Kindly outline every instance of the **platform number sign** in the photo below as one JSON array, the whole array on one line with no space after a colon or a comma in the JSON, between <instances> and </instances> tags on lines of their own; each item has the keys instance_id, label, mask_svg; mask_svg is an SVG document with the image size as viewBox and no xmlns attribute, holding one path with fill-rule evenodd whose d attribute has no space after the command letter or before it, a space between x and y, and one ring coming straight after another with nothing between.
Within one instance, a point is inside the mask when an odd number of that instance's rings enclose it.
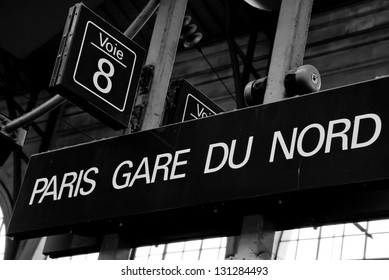
<instances>
[{"instance_id":1,"label":"platform number sign","mask_svg":"<svg viewBox=\"0 0 389 280\"><path fill-rule=\"evenodd\" d=\"M98 16L81 4L77 4L69 13L71 20L65 27L64 35L65 41L60 49L57 64L54 70L52 84L53 89L59 89L59 93L65 96L88 112L106 122L115 129L126 128L128 123L144 58L144 50Z\"/></svg>"},{"instance_id":2,"label":"platform number sign","mask_svg":"<svg viewBox=\"0 0 389 280\"><path fill-rule=\"evenodd\" d=\"M136 57L135 52L109 34L93 22L89 21L86 27L73 77L74 81L117 110L121 112L124 110L127 100L134 69Z\"/></svg>"}]
</instances>

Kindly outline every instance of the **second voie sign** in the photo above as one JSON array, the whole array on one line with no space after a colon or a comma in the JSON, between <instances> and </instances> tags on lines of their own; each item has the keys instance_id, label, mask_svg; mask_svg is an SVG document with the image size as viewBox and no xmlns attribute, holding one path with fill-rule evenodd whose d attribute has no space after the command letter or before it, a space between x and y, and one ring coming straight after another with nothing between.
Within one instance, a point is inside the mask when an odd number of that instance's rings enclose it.
<instances>
[{"instance_id":1,"label":"second voie sign","mask_svg":"<svg viewBox=\"0 0 389 280\"><path fill-rule=\"evenodd\" d=\"M66 148L33 156L30 161L24 182L19 196L8 232L8 236L23 237L39 236L48 232L60 232L79 225L168 210L173 211L193 206L232 201L243 201L250 198L378 180L389 179L389 134L388 130L389 116L389 96L386 92L389 85L389 79L385 78L265 105L244 109L207 118L168 126L157 129Z\"/></svg>"}]
</instances>

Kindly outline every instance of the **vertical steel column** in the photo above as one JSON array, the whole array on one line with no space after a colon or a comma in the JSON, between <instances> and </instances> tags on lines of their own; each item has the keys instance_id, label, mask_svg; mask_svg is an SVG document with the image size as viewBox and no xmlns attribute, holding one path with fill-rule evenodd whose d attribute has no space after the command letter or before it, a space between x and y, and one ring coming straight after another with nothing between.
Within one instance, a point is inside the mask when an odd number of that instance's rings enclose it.
<instances>
[{"instance_id":1,"label":"vertical steel column","mask_svg":"<svg viewBox=\"0 0 389 280\"><path fill-rule=\"evenodd\" d=\"M123 238L119 233L112 233L104 236L102 242L98 259L101 260L128 260L130 256L132 248L128 245L126 241L127 240L124 236Z\"/></svg>"},{"instance_id":2,"label":"vertical steel column","mask_svg":"<svg viewBox=\"0 0 389 280\"><path fill-rule=\"evenodd\" d=\"M231 34L232 32L232 28L231 24L233 20L233 10L235 15L237 8L236 2L232 3L232 0L225 0L226 8L225 6L226 13L225 11L226 16L225 33L227 40L228 44L231 63L233 71L233 74L235 89L237 108L242 108L244 104L243 95L243 87L241 81L241 76L239 62L237 56L233 39Z\"/></svg>"},{"instance_id":3,"label":"vertical steel column","mask_svg":"<svg viewBox=\"0 0 389 280\"><path fill-rule=\"evenodd\" d=\"M260 78L260 76L253 66L253 61L256 45L257 38L259 30L255 29L250 32L250 35L245 59L244 64L244 66L241 77L241 85L245 85L249 82L250 74L252 74L256 80Z\"/></svg>"},{"instance_id":4,"label":"vertical steel column","mask_svg":"<svg viewBox=\"0 0 389 280\"><path fill-rule=\"evenodd\" d=\"M281 7L269 70L267 88L264 99L264 103L271 103L285 98L284 78L287 71L302 65L307 37L313 0L282 0ZM268 220L263 215L253 215L244 218L240 235L237 242L237 252L234 259L270 259L271 257L275 232L273 222Z\"/></svg>"},{"instance_id":5,"label":"vertical steel column","mask_svg":"<svg viewBox=\"0 0 389 280\"><path fill-rule=\"evenodd\" d=\"M271 103L285 98L285 90L284 83L285 73L290 70L302 65L303 61L308 32L313 0L283 0L281 6L271 60L268 76L268 83L264 98L264 103Z\"/></svg>"},{"instance_id":6,"label":"vertical steel column","mask_svg":"<svg viewBox=\"0 0 389 280\"><path fill-rule=\"evenodd\" d=\"M154 29L146 61L146 65L154 65L154 71L153 78L148 96L148 100L146 100L145 109L141 130L146 130L159 127L162 123L166 97L175 58L184 15L186 10L187 0L162 0L159 7Z\"/></svg>"},{"instance_id":7,"label":"vertical steel column","mask_svg":"<svg viewBox=\"0 0 389 280\"><path fill-rule=\"evenodd\" d=\"M241 233L238 240L237 252L234 259L247 260L256 260L254 259L266 260L271 259L275 231L272 223L268 221L261 215L253 215L244 217L241 230Z\"/></svg>"},{"instance_id":8,"label":"vertical steel column","mask_svg":"<svg viewBox=\"0 0 389 280\"><path fill-rule=\"evenodd\" d=\"M154 66L154 73L148 97L144 104L145 112L142 125L141 130L153 129L159 127L162 123L166 97L178 45L179 38L183 20L186 10L187 0L161 0L159 6L158 13L154 27L148 54L146 60L146 65L150 65ZM126 242L126 238L121 236L118 232L104 236L99 257L100 260L115 259L128 259L130 254L131 249Z\"/></svg>"}]
</instances>

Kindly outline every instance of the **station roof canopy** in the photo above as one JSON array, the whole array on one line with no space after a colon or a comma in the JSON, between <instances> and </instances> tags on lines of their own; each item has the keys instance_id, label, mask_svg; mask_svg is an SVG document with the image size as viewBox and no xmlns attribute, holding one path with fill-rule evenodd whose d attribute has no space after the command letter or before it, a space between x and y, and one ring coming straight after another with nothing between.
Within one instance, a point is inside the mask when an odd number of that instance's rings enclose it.
<instances>
[{"instance_id":1,"label":"station roof canopy","mask_svg":"<svg viewBox=\"0 0 389 280\"><path fill-rule=\"evenodd\" d=\"M56 52L59 42L58 37L62 32L69 7L80 1L72 0L58 0L54 1L46 0L35 1L23 0L3 1L0 5L0 47L20 59L25 59L31 56L38 55L47 50ZM192 21L197 24L199 29L204 35L202 43L223 39L226 31L225 27L226 1L222 0L211 1L205 0L188 0L187 14L192 16ZM145 5L146 1L142 0L83 0L84 4L95 11L121 31L126 29ZM260 11L250 6L242 0L229 1L238 8L234 10L236 19L232 27L232 32L236 34L249 33L251 28L267 29L270 12ZM314 0L314 12L317 12L350 2L350 0ZM140 33L135 40L143 46L147 48L149 37L151 36L153 20Z\"/></svg>"}]
</instances>

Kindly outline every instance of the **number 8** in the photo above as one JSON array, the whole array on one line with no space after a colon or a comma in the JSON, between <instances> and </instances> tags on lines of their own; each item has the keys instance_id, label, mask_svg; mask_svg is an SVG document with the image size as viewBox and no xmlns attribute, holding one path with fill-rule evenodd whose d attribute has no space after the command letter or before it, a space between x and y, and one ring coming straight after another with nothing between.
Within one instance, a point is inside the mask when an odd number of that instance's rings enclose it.
<instances>
[{"instance_id":1,"label":"number 8","mask_svg":"<svg viewBox=\"0 0 389 280\"><path fill-rule=\"evenodd\" d=\"M114 75L114 71L115 69L113 64L108 60L104 58L100 58L98 62L98 68L100 71L95 72L93 76L93 82L96 88L101 92L105 94L109 92L112 88L112 82L110 78ZM101 87L98 82L98 77L102 76L106 79L107 83L106 87L104 88ZM107 64L109 67L109 72L105 72L103 68L103 64Z\"/></svg>"}]
</instances>

